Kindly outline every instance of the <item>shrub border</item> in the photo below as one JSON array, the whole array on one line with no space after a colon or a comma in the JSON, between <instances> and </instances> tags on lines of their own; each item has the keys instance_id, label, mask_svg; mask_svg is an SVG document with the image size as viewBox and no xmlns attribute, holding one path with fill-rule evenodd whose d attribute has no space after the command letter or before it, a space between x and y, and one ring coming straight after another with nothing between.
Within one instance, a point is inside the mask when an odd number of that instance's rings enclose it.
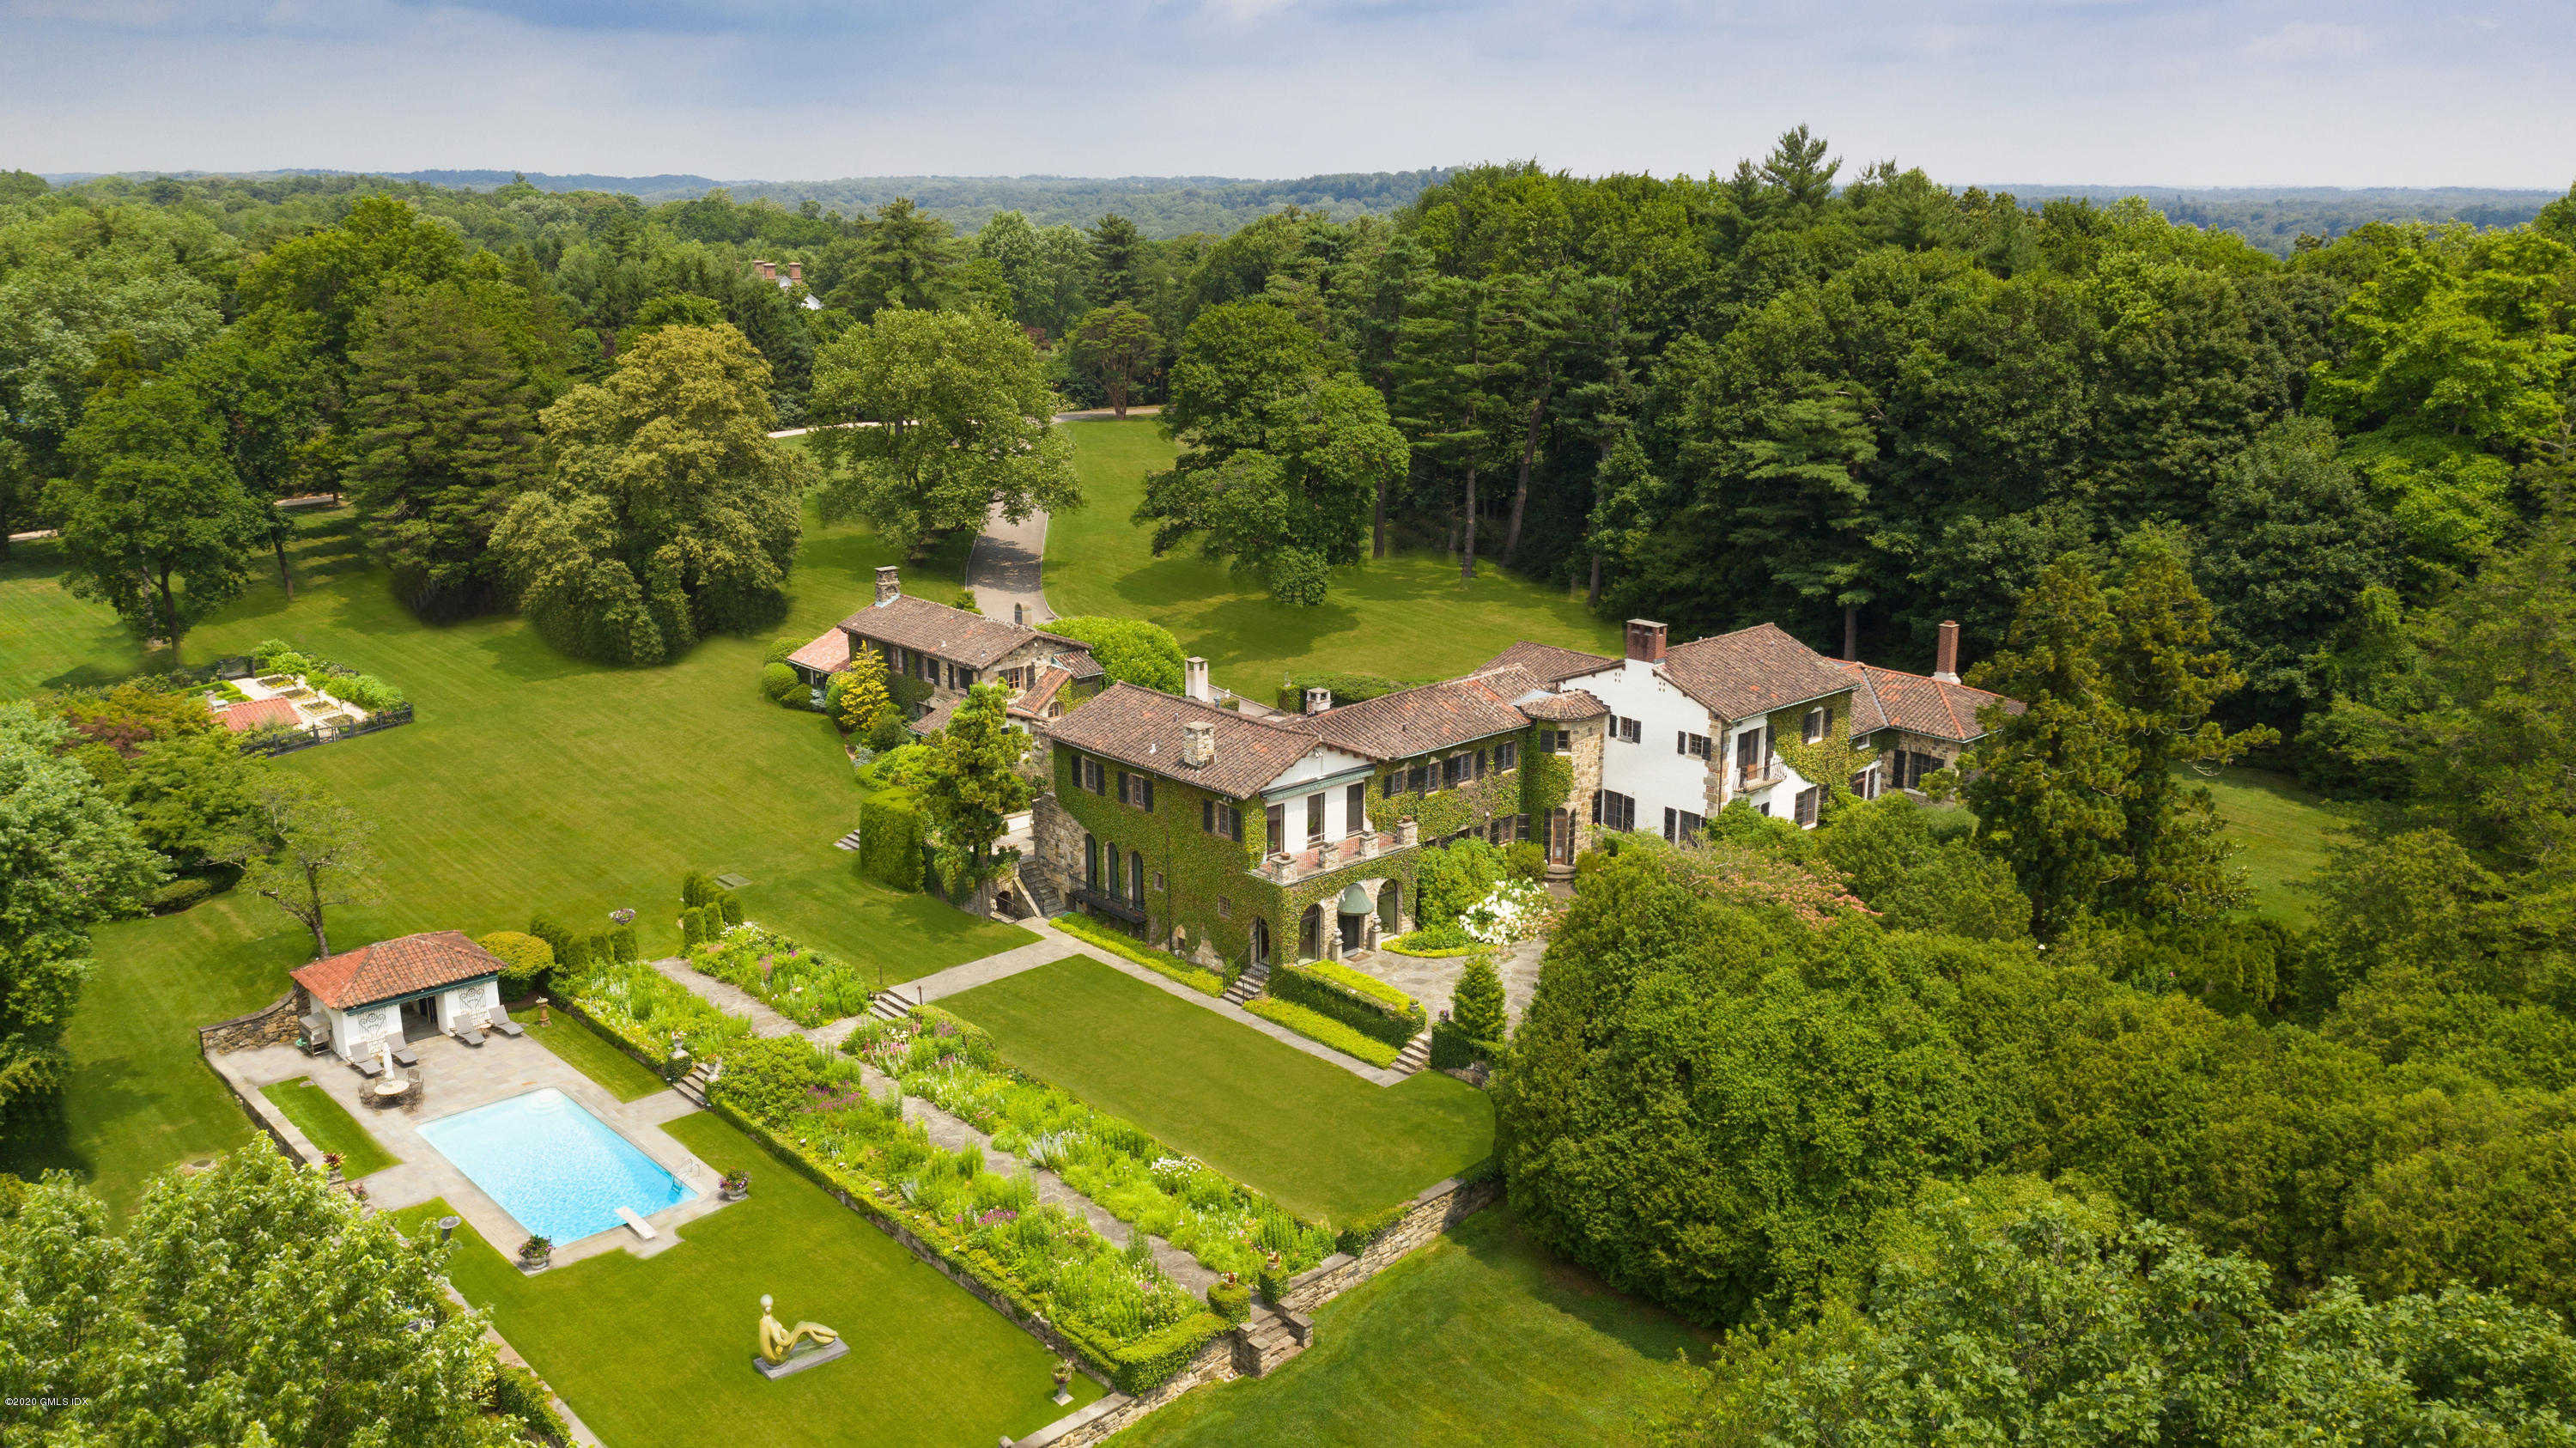
<instances>
[{"instance_id":1,"label":"shrub border","mask_svg":"<svg viewBox=\"0 0 2576 1448\"><path fill-rule=\"evenodd\" d=\"M1265 982L1269 995L1334 1020L1360 1034L1401 1050L1428 1024L1427 1013L1418 1001L1407 999L1410 1010L1399 1012L1388 1004L1316 971L1312 964L1300 965L1283 961L1272 966Z\"/></svg>"},{"instance_id":2,"label":"shrub border","mask_svg":"<svg viewBox=\"0 0 2576 1448\"><path fill-rule=\"evenodd\" d=\"M1390 1068L1403 1050L1361 1033L1332 1018L1291 1001L1258 996L1244 1005L1249 1013L1380 1069Z\"/></svg>"},{"instance_id":3,"label":"shrub border","mask_svg":"<svg viewBox=\"0 0 2576 1448\"><path fill-rule=\"evenodd\" d=\"M1176 955L1143 947L1081 915L1068 912L1047 922L1059 931L1145 967L1207 996L1222 998L1226 988L1225 978L1216 972L1190 963Z\"/></svg>"}]
</instances>

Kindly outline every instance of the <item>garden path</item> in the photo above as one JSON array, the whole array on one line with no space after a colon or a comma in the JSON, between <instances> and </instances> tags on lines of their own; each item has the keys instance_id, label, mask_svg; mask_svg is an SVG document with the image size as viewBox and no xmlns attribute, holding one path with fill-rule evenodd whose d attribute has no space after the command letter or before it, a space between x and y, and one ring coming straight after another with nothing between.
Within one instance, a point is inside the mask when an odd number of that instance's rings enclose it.
<instances>
[{"instance_id":1,"label":"garden path","mask_svg":"<svg viewBox=\"0 0 2576 1448\"><path fill-rule=\"evenodd\" d=\"M1441 957L1416 957L1381 949L1350 956L1343 963L1416 998L1435 1021L1451 1006L1456 985L1471 958L1465 955ZM1495 967L1505 989L1507 1014L1517 1024L1535 990L1546 945L1544 940L1527 940L1503 948L1496 954Z\"/></svg>"},{"instance_id":2,"label":"garden path","mask_svg":"<svg viewBox=\"0 0 2576 1448\"><path fill-rule=\"evenodd\" d=\"M1058 616L1046 602L1041 574L1049 516L1038 510L1016 523L1007 518L997 504L971 548L966 570L966 582L977 594L978 606L986 616L1037 625ZM1108 420L1116 416L1109 408L1056 414L1056 423ZM1159 415L1159 405L1130 407L1130 418Z\"/></svg>"},{"instance_id":3,"label":"garden path","mask_svg":"<svg viewBox=\"0 0 2576 1448\"><path fill-rule=\"evenodd\" d=\"M969 1143L981 1149L994 1169L1005 1175L1028 1165L1041 1202L1062 1206L1083 1216L1100 1235L1122 1248L1130 1242L1132 1228L1052 1172L993 1146L989 1135L922 1098L904 1097L904 1119L922 1124L934 1144L952 1152ZM798 1035L834 1051L860 1022L851 1017L816 1028L802 1028L740 987L695 971L679 958L665 958L651 962L658 971L719 1008L750 1019L756 1034L763 1037ZM1150 1242L1155 1261L1168 1277L1201 1298L1218 1277L1188 1253L1155 1236ZM900 1090L898 1082L862 1062L862 1080L871 1094L881 1099ZM1063 956L1061 949L1024 965L992 974L995 979ZM1031 945L986 960L998 960L1040 948Z\"/></svg>"}]
</instances>

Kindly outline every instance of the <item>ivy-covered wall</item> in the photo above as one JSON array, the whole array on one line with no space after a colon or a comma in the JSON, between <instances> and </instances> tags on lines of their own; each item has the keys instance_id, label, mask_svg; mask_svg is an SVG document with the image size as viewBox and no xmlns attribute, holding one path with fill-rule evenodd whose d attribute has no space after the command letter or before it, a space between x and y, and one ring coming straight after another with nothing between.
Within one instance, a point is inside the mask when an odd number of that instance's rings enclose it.
<instances>
[{"instance_id":1,"label":"ivy-covered wall","mask_svg":"<svg viewBox=\"0 0 2576 1448\"><path fill-rule=\"evenodd\" d=\"M1536 727L1393 763L1378 770L1369 783L1369 812L1372 822L1390 833L1401 818L1415 819L1422 841L1442 840L1467 829L1484 830L1497 818L1526 813L1533 817L1533 830L1548 810L1564 803L1571 784L1571 768L1562 757L1538 754ZM1510 770L1489 769L1481 778L1468 780L1453 788L1433 788L1420 793L1402 791L1403 774L1410 765L1427 760L1433 763L1450 755L1491 749L1504 739L1516 742L1519 762Z\"/></svg>"},{"instance_id":2,"label":"ivy-covered wall","mask_svg":"<svg viewBox=\"0 0 2576 1448\"><path fill-rule=\"evenodd\" d=\"M1109 794L1095 795L1080 787L1075 764L1079 751L1053 745L1052 788L1059 806L1076 827L1093 835L1103 847L1143 853L1149 874L1145 903L1149 942L1163 946L1177 923L1188 935L1184 954L1195 955L1199 943L1206 940L1230 966L1239 967L1247 956L1251 919L1275 912L1280 887L1249 872L1261 859L1263 820L1259 801L1238 800L1155 774L1154 809L1149 813L1123 803L1117 798L1116 763L1103 760ZM1204 831L1202 802L1211 799L1243 809L1243 843ZM1079 880L1082 856L1079 838L1072 840L1070 873ZM1165 888L1153 890L1151 874L1160 871ZM1217 913L1220 899L1231 904L1225 916Z\"/></svg>"}]
</instances>

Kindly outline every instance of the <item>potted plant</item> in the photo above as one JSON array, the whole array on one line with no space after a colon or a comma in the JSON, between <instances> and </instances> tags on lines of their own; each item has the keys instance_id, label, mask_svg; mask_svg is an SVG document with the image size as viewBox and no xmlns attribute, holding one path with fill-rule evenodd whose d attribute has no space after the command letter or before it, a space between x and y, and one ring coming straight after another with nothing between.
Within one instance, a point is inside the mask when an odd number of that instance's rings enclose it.
<instances>
[{"instance_id":1,"label":"potted plant","mask_svg":"<svg viewBox=\"0 0 2576 1448\"><path fill-rule=\"evenodd\" d=\"M746 1172L735 1171L724 1176L720 1184L720 1198L726 1201L735 1201L743 1199L748 1194L749 1178Z\"/></svg>"},{"instance_id":2,"label":"potted plant","mask_svg":"<svg viewBox=\"0 0 2576 1448\"><path fill-rule=\"evenodd\" d=\"M541 1235L531 1235L519 1248L519 1264L523 1271L533 1272L550 1266L551 1240Z\"/></svg>"},{"instance_id":3,"label":"potted plant","mask_svg":"<svg viewBox=\"0 0 2576 1448\"><path fill-rule=\"evenodd\" d=\"M328 1172L328 1181L335 1184L343 1180L343 1166L345 1159L344 1153L326 1152L323 1156L322 1161Z\"/></svg>"},{"instance_id":4,"label":"potted plant","mask_svg":"<svg viewBox=\"0 0 2576 1448\"><path fill-rule=\"evenodd\" d=\"M1071 1401L1070 1383L1074 1370L1073 1360L1068 1357L1059 1357L1052 1370L1054 1386L1053 1402L1060 1406Z\"/></svg>"}]
</instances>

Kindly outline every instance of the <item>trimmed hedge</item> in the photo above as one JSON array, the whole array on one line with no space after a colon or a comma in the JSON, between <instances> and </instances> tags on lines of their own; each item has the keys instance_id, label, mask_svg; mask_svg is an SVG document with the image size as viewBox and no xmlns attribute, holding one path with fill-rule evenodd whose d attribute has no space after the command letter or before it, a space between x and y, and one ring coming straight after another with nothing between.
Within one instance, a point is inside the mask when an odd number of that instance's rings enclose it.
<instances>
[{"instance_id":1,"label":"trimmed hedge","mask_svg":"<svg viewBox=\"0 0 2576 1448\"><path fill-rule=\"evenodd\" d=\"M548 941L531 933L500 931L481 937L476 943L505 963L500 982L504 999L516 999L531 993L555 963L554 950Z\"/></svg>"},{"instance_id":2,"label":"trimmed hedge","mask_svg":"<svg viewBox=\"0 0 2576 1448\"><path fill-rule=\"evenodd\" d=\"M1366 992L1335 977L1359 975L1328 961L1293 966L1284 962L1271 968L1267 989L1272 996L1338 1022L1356 1032L1400 1050L1427 1025L1427 1014L1420 1004L1371 979L1376 992ZM1400 1009L1383 996L1396 995L1405 1002ZM1334 974L1327 974L1322 967L1330 967Z\"/></svg>"},{"instance_id":3,"label":"trimmed hedge","mask_svg":"<svg viewBox=\"0 0 2576 1448\"><path fill-rule=\"evenodd\" d=\"M926 822L909 794L902 790L884 790L866 799L861 806L860 868L867 877L897 890L919 892L923 887Z\"/></svg>"},{"instance_id":4,"label":"trimmed hedge","mask_svg":"<svg viewBox=\"0 0 2576 1448\"><path fill-rule=\"evenodd\" d=\"M1412 932L1402 936L1381 938L1380 949L1417 958L1451 958L1471 955L1493 948L1450 926ZM1449 943L1452 936L1464 944Z\"/></svg>"},{"instance_id":5,"label":"trimmed hedge","mask_svg":"<svg viewBox=\"0 0 2576 1448\"><path fill-rule=\"evenodd\" d=\"M1305 689L1319 687L1331 690L1335 706L1374 698L1415 687L1435 680L1407 680L1361 673L1311 671L1291 674L1276 694L1278 707L1292 713L1303 713Z\"/></svg>"},{"instance_id":6,"label":"trimmed hedge","mask_svg":"<svg viewBox=\"0 0 2576 1448\"><path fill-rule=\"evenodd\" d=\"M810 707L810 688L791 665L781 662L764 665L760 675L760 687L764 696L779 704L791 707Z\"/></svg>"},{"instance_id":7,"label":"trimmed hedge","mask_svg":"<svg viewBox=\"0 0 2576 1448\"><path fill-rule=\"evenodd\" d=\"M1365 1035L1331 1017L1290 1002L1268 997L1257 997L1245 1004L1246 1011L1379 1068L1391 1066L1402 1049ZM1274 966L1271 981L1277 982L1278 968Z\"/></svg>"},{"instance_id":8,"label":"trimmed hedge","mask_svg":"<svg viewBox=\"0 0 2576 1448\"><path fill-rule=\"evenodd\" d=\"M516 1364L502 1363L497 1366L491 1389L490 1405L496 1413L519 1418L532 1430L548 1437L559 1445L574 1442L570 1429L553 1407L547 1386L529 1369Z\"/></svg>"},{"instance_id":9,"label":"trimmed hedge","mask_svg":"<svg viewBox=\"0 0 2576 1448\"><path fill-rule=\"evenodd\" d=\"M1219 1281L1210 1285L1206 1292L1206 1299L1211 1310L1230 1326L1240 1326L1248 1319L1251 1299L1251 1288L1240 1282Z\"/></svg>"},{"instance_id":10,"label":"trimmed hedge","mask_svg":"<svg viewBox=\"0 0 2576 1448\"><path fill-rule=\"evenodd\" d=\"M532 917L526 933L547 943L551 950L555 964L568 972L577 973L587 967L591 962L588 938L574 932L551 915L541 912Z\"/></svg>"},{"instance_id":11,"label":"trimmed hedge","mask_svg":"<svg viewBox=\"0 0 2576 1448\"><path fill-rule=\"evenodd\" d=\"M1049 923L1059 930L1157 972L1208 996L1222 997L1227 984L1221 975L1170 953L1144 947L1128 937L1079 914L1068 913L1054 918Z\"/></svg>"},{"instance_id":12,"label":"trimmed hedge","mask_svg":"<svg viewBox=\"0 0 2576 1448\"><path fill-rule=\"evenodd\" d=\"M1500 1059L1503 1048L1500 1044L1476 1039L1452 1020L1443 1020L1433 1024L1429 1063L1430 1068L1437 1070L1464 1069L1479 1061L1492 1062Z\"/></svg>"},{"instance_id":13,"label":"trimmed hedge","mask_svg":"<svg viewBox=\"0 0 2576 1448\"><path fill-rule=\"evenodd\" d=\"M202 877L187 876L171 880L156 890L150 902L150 911L155 914L170 914L184 911L212 896L216 892L212 881Z\"/></svg>"}]
</instances>

